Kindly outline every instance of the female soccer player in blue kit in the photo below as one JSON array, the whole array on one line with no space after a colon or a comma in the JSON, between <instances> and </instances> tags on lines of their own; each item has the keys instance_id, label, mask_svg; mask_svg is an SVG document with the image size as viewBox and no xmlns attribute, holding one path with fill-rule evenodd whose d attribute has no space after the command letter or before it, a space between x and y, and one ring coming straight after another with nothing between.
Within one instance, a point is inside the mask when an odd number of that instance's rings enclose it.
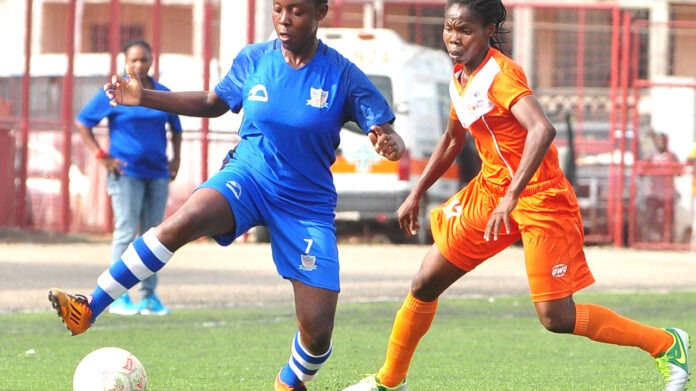
<instances>
[{"instance_id":1,"label":"female soccer player in blue kit","mask_svg":"<svg viewBox=\"0 0 696 391\"><path fill-rule=\"evenodd\" d=\"M317 39L317 29L328 10L327 0L274 0L272 14L278 39L248 46L239 53L226 77L212 91L190 92L167 92L143 89L137 76L128 68L128 81L115 76L104 87L113 105L139 105L187 116L216 117L230 110L236 113L243 109L245 114L239 132L241 139L224 168L199 186L180 209L162 223L135 240L121 258L98 278L96 288L89 296L72 295L55 288L49 291L49 300L73 335L86 331L102 311L129 288L161 269L181 246L203 236L211 236L222 245L227 245L255 225L266 226L270 232L273 257L278 273L292 283L299 329L293 341L291 357L275 379L275 390L305 390L305 382L312 379L331 353L331 339L339 289L339 267L334 221L337 196L330 171L340 139L339 132L345 121L354 120L365 130L376 152L391 160L398 160L406 150L403 141L390 125L395 118L385 99L364 73L338 53Z\"/></svg>"}]
</instances>

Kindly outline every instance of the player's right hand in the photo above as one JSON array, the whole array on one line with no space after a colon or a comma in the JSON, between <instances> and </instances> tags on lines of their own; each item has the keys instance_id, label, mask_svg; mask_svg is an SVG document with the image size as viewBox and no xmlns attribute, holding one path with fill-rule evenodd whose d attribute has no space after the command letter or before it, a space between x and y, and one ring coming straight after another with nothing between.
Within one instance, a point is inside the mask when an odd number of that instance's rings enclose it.
<instances>
[{"instance_id":1,"label":"player's right hand","mask_svg":"<svg viewBox=\"0 0 696 391\"><path fill-rule=\"evenodd\" d=\"M105 83L103 88L112 106L122 105L131 106L139 105L141 101L143 90L142 84L139 77L133 70L131 66L128 63L125 68L128 79L124 79L117 75L113 75L110 82Z\"/></svg>"},{"instance_id":2,"label":"player's right hand","mask_svg":"<svg viewBox=\"0 0 696 391\"><path fill-rule=\"evenodd\" d=\"M397 212L397 217L400 227L407 237L415 236L420 228L420 223L419 219L420 211L420 198L411 193L404 201L399 208Z\"/></svg>"},{"instance_id":3,"label":"player's right hand","mask_svg":"<svg viewBox=\"0 0 696 391\"><path fill-rule=\"evenodd\" d=\"M127 165L127 163L108 154L98 159L98 162L106 168L109 173L114 173L118 178L124 174L124 170Z\"/></svg>"}]
</instances>

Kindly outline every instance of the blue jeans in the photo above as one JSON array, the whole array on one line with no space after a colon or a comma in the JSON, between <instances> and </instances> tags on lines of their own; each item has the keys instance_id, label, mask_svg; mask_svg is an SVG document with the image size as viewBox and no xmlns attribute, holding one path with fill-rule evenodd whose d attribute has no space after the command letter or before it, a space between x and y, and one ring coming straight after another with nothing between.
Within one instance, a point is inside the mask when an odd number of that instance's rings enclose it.
<instances>
[{"instance_id":1,"label":"blue jeans","mask_svg":"<svg viewBox=\"0 0 696 391\"><path fill-rule=\"evenodd\" d=\"M169 190L169 178L145 179L115 175L110 173L107 180L107 191L111 198L112 208L114 216L114 227L112 243L112 263L118 261L131 242L151 228L161 223L164 216ZM158 284L157 273L141 282L140 287L140 294L141 298L147 297L153 294Z\"/></svg>"}]
</instances>

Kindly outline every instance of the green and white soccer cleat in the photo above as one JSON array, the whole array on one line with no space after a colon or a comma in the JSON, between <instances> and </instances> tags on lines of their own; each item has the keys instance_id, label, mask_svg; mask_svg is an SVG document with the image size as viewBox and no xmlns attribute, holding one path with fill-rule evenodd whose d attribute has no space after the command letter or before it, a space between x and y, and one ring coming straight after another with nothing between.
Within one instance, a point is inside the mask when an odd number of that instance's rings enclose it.
<instances>
[{"instance_id":1,"label":"green and white soccer cleat","mask_svg":"<svg viewBox=\"0 0 696 391\"><path fill-rule=\"evenodd\" d=\"M685 331L675 328L664 329L674 337L674 343L667 351L659 356L655 360L656 366L665 379L665 391L682 391L686 389L689 378L689 361L688 357L690 344L690 340L689 336Z\"/></svg>"},{"instance_id":2,"label":"green and white soccer cleat","mask_svg":"<svg viewBox=\"0 0 696 391\"><path fill-rule=\"evenodd\" d=\"M369 375L361 380L361 381L342 390L343 391L407 391L408 389L405 378L402 383L394 387L388 387L381 384L379 382L376 375Z\"/></svg>"}]
</instances>

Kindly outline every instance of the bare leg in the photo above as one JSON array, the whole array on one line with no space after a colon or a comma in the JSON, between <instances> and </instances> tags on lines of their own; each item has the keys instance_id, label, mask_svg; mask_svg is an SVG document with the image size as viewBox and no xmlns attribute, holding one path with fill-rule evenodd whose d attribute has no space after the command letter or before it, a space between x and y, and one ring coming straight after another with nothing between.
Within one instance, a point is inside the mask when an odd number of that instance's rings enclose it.
<instances>
[{"instance_id":1,"label":"bare leg","mask_svg":"<svg viewBox=\"0 0 696 391\"><path fill-rule=\"evenodd\" d=\"M555 333L569 333L584 336L594 341L624 346L634 346L646 351L655 357L668 350L675 339L663 329L648 326L618 314L609 308L593 304L576 304L571 296L561 299L535 303L536 310L541 323L548 330Z\"/></svg>"},{"instance_id":2,"label":"bare leg","mask_svg":"<svg viewBox=\"0 0 696 391\"><path fill-rule=\"evenodd\" d=\"M309 352L315 355L320 355L327 352L331 345L331 341L337 304L338 292L328 290L309 286L297 281L292 281L295 298L295 303L296 313L302 344Z\"/></svg>"},{"instance_id":3,"label":"bare leg","mask_svg":"<svg viewBox=\"0 0 696 391\"><path fill-rule=\"evenodd\" d=\"M276 389L280 389L286 386L304 390L304 383L313 379L320 368L328 359L332 350L331 340L337 303L338 292L312 287L298 281L292 280L294 293L296 314L299 330L294 339L291 356L287 363L281 370L276 379Z\"/></svg>"},{"instance_id":4,"label":"bare leg","mask_svg":"<svg viewBox=\"0 0 696 391\"><path fill-rule=\"evenodd\" d=\"M430 302L435 300L448 288L455 282L465 275L465 271L458 268L446 259L442 255L434 244L426 254L419 270L412 279L411 286L411 291L414 297L421 301Z\"/></svg>"},{"instance_id":5,"label":"bare leg","mask_svg":"<svg viewBox=\"0 0 696 391\"><path fill-rule=\"evenodd\" d=\"M215 190L207 188L201 188L193 193L179 209L156 228L156 235L160 242L169 250L174 252L186 244L201 237L219 235L233 231L236 227L234 216L230 207L224 196Z\"/></svg>"}]
</instances>

